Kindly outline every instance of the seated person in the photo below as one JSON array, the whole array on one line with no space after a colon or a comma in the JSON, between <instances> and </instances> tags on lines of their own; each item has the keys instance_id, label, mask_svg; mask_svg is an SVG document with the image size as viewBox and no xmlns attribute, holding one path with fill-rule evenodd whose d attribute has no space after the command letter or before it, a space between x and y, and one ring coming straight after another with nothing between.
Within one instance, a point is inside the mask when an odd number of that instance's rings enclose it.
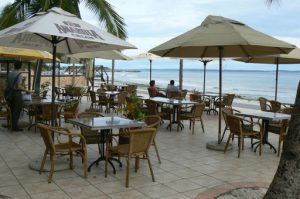
<instances>
[{"instance_id":1,"label":"seated person","mask_svg":"<svg viewBox=\"0 0 300 199\"><path fill-rule=\"evenodd\" d=\"M172 92L173 93L179 92L179 88L173 84L175 84L174 80L173 79L172 81L171 79L170 84L168 84L166 91L168 97L168 93Z\"/></svg>"},{"instance_id":2,"label":"seated person","mask_svg":"<svg viewBox=\"0 0 300 199\"><path fill-rule=\"evenodd\" d=\"M150 97L165 97L165 95L162 95L164 94L158 92L158 90L155 85L155 80L151 80L150 82L150 86L148 88L148 92Z\"/></svg>"}]
</instances>

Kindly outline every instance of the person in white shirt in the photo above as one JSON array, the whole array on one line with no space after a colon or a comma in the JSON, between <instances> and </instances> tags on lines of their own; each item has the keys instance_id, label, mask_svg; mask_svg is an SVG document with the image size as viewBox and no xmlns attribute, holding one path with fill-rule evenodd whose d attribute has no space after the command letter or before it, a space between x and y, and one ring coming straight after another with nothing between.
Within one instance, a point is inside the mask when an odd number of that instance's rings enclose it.
<instances>
[{"instance_id":1,"label":"person in white shirt","mask_svg":"<svg viewBox=\"0 0 300 199\"><path fill-rule=\"evenodd\" d=\"M169 92L179 92L179 90L178 86L173 85L175 84L175 81L174 80L170 80L170 85L169 83L166 90L167 96Z\"/></svg>"}]
</instances>

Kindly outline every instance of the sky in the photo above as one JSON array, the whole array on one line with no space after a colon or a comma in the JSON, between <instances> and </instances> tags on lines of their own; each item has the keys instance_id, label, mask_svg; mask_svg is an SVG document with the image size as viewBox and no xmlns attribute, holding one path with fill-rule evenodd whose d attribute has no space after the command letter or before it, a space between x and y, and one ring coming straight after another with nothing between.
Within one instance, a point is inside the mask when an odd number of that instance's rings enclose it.
<instances>
[{"instance_id":1,"label":"sky","mask_svg":"<svg viewBox=\"0 0 300 199\"><path fill-rule=\"evenodd\" d=\"M145 52L158 45L191 29L200 25L207 15L217 15L237 20L259 31L288 42L300 47L300 28L299 24L300 18L299 13L300 7L300 3L294 0L279 0L279 3L268 5L265 0L182 0L149 0L145 1L131 0L108 0L121 17L122 16L127 26L128 37L127 41L135 45L139 49L133 50L124 50L123 53L127 55L132 56ZM248 64L227 60L224 63L224 69L234 69L275 70L275 65ZM135 61L117 61L117 68L149 68L149 61L145 60L137 60ZM99 27L103 28L103 24L99 24L95 15L85 8L84 3L81 3L80 8L83 20ZM153 60L153 68L178 68L179 61L175 59L167 60ZM189 68L203 68L199 61L194 61L184 60L184 67ZM282 65L279 69L286 70L300 70L300 64L292 65ZM110 66L111 60L101 60L97 59L96 64L101 64L106 66ZM208 68L214 69L218 69L218 61L214 61L209 64ZM1 0L0 9L8 2L13 2L13 0Z\"/></svg>"}]
</instances>

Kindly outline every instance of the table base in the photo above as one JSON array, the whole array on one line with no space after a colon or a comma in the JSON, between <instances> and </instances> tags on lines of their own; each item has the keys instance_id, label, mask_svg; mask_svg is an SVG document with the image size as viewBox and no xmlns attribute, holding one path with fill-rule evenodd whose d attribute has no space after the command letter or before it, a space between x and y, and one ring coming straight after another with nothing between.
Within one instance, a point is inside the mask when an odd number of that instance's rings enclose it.
<instances>
[{"instance_id":1,"label":"table base","mask_svg":"<svg viewBox=\"0 0 300 199\"><path fill-rule=\"evenodd\" d=\"M270 143L267 141L265 141L261 144L264 145L266 144L270 146L270 149L273 149L275 154L277 153L277 151L275 147ZM254 148L254 152L256 152L256 151L259 146L259 141L255 142L251 145L252 149L255 145L258 145Z\"/></svg>"},{"instance_id":2,"label":"table base","mask_svg":"<svg viewBox=\"0 0 300 199\"><path fill-rule=\"evenodd\" d=\"M120 167L122 167L122 164L118 159L114 158L110 158L108 161L108 162L111 166L113 169L113 173L116 174L116 170L114 164L113 165L112 160L118 162ZM88 172L90 172L92 166L96 164L97 165L98 165L100 161L105 161L106 159L106 157L104 156L99 157L97 160L96 160L93 162L92 163L88 168Z\"/></svg>"},{"instance_id":3,"label":"table base","mask_svg":"<svg viewBox=\"0 0 300 199\"><path fill-rule=\"evenodd\" d=\"M223 142L219 143L218 141L210 141L212 142L207 142L206 144L206 148L209 149L219 151L224 151L226 144L227 143ZM227 150L231 150L233 148L231 143L229 143Z\"/></svg>"},{"instance_id":4,"label":"table base","mask_svg":"<svg viewBox=\"0 0 300 199\"><path fill-rule=\"evenodd\" d=\"M177 124L177 132L179 130L179 126L182 131L184 127L184 124L181 122L174 121L170 123L167 127L168 130L170 128L171 130L171 126L174 124Z\"/></svg>"}]
</instances>

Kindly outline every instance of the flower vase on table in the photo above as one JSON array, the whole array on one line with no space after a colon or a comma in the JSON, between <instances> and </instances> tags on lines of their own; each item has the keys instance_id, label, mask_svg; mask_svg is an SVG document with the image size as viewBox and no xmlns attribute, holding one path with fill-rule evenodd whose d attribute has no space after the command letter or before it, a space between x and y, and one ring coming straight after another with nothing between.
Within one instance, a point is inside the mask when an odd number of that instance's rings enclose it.
<instances>
[{"instance_id":1,"label":"flower vase on table","mask_svg":"<svg viewBox=\"0 0 300 199\"><path fill-rule=\"evenodd\" d=\"M127 118L135 120L140 121L144 119L144 114L141 110L140 108L140 104L138 99L136 95L137 94L131 94L129 98L127 100L127 107L126 105L125 111L127 112L126 116Z\"/></svg>"}]
</instances>

